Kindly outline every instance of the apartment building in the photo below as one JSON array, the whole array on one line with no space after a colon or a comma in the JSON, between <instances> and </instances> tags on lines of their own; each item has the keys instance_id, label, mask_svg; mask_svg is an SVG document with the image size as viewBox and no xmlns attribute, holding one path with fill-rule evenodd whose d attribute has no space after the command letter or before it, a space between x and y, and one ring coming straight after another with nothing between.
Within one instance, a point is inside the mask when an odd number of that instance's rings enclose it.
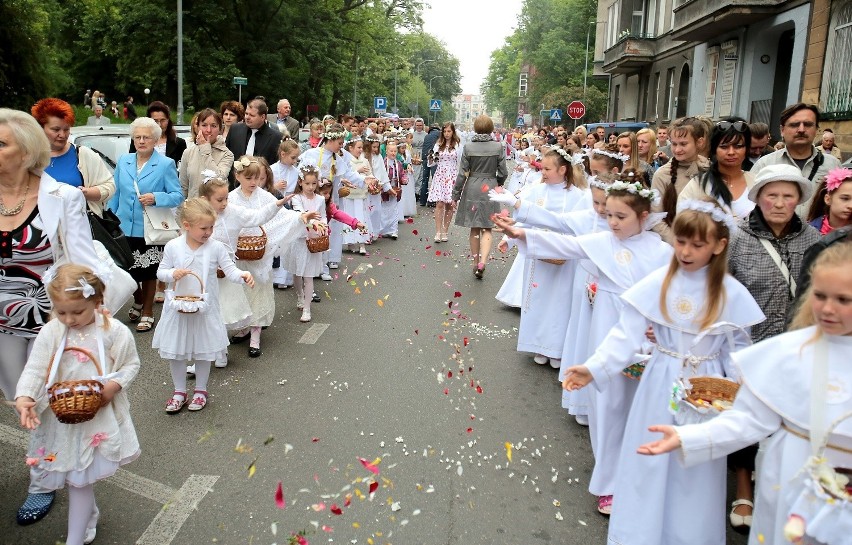
<instances>
[{"instance_id":1,"label":"apartment building","mask_svg":"<svg viewBox=\"0 0 852 545\"><path fill-rule=\"evenodd\" d=\"M477 94L473 95L469 94L460 94L452 97L452 102L456 117L454 122L458 130L472 130L474 119L481 114L486 113L486 106L484 96Z\"/></svg>"}]
</instances>

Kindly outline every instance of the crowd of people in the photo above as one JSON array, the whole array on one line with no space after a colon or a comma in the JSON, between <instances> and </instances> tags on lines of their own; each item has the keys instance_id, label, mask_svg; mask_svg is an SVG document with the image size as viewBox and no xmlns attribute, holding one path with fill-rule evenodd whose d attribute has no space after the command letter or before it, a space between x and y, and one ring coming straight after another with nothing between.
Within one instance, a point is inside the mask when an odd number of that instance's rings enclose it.
<instances>
[{"instance_id":1,"label":"crowd of people","mask_svg":"<svg viewBox=\"0 0 852 545\"><path fill-rule=\"evenodd\" d=\"M800 102L785 109L779 118L783 147L769 151L766 126L751 127L743 118L682 117L664 128L611 135L560 130L519 137L514 171L506 186L489 191L489 198L512 211L492 216L504 234L498 249L520 248L496 299L521 310L517 351L531 354L534 363L559 369L564 406L587 429L595 462L589 486L600 513L609 516L609 544L725 543L726 463L735 472L735 500L727 517L733 529L750 535L750 544L846 543L852 515L848 510L852 492L847 475L852 467L852 393L848 363L852 321L852 176L816 137L820 119L818 107Z\"/></svg>"},{"instance_id":2,"label":"crowd of people","mask_svg":"<svg viewBox=\"0 0 852 545\"><path fill-rule=\"evenodd\" d=\"M124 390L139 371L137 340L116 312L133 295L126 317L139 335L153 331L151 345L169 365L173 389L164 407L168 414L205 409L211 368L228 366L228 346L248 341L247 357L261 357L261 333L276 318L274 289L292 289L300 322L310 322L317 302L314 279L330 281L345 251L363 255L381 239L397 240L400 225L421 206L434 205L434 245L450 241L451 225L467 230L472 275L482 281L491 258L493 229L502 230L499 252L516 245L519 252L496 298L521 310L517 350L559 370L565 408L588 430L595 463L589 487L599 511L608 517L611 544L724 543L725 456L738 477L729 523L758 543L780 544L791 531L820 543L843 543L823 518L848 524L850 491L839 472L830 490L790 486L818 442L834 467L852 468L852 423L842 419L852 407L847 359L852 325L852 172L815 141L820 111L810 104L793 104L780 115L783 150L761 149L762 128L740 119L681 118L664 127L610 135L560 129L529 135L505 135L488 116L477 117L469 134L448 123L427 127L422 119L369 120L350 116L309 120L305 142L286 98L271 113L261 97L200 110L192 119L190 143L176 136L169 107L156 100L130 126L131 146L111 175L92 150L68 142L75 111L55 97L41 100L27 113L0 108L0 332L0 387L32 434L27 459L32 479L27 500L17 513L20 525L36 522L48 513L57 489L69 487L68 545L93 542L99 516L92 486L140 454ZM71 425L46 406L87 388L97 392L99 405L86 421ZM121 253L92 235L95 223L117 222L129 262L124 271L115 268ZM737 398L689 397L705 378L738 390ZM115 303L120 274L130 277L132 286ZM757 467L755 443L771 435ZM153 316L156 303L164 305L158 323ZM94 372L99 383L82 385Z\"/></svg>"}]
</instances>

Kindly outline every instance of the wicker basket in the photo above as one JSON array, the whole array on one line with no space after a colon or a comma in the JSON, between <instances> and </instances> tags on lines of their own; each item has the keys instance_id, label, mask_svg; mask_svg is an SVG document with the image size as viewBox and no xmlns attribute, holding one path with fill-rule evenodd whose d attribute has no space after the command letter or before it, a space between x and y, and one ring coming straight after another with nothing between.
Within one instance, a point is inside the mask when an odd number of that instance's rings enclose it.
<instances>
[{"instance_id":1,"label":"wicker basket","mask_svg":"<svg viewBox=\"0 0 852 545\"><path fill-rule=\"evenodd\" d=\"M218 269L217 267L216 275L218 279L222 279L226 278L225 272L221 269Z\"/></svg>"},{"instance_id":2,"label":"wicker basket","mask_svg":"<svg viewBox=\"0 0 852 545\"><path fill-rule=\"evenodd\" d=\"M204 302L203 292L204 294L204 285L202 279L194 272L191 271L187 274L195 277L198 281L200 288L200 293L196 294L182 294L173 296L174 300L181 303L190 303L189 305L185 304L181 304L178 309L178 312L188 314L197 313Z\"/></svg>"},{"instance_id":3,"label":"wicker basket","mask_svg":"<svg viewBox=\"0 0 852 545\"><path fill-rule=\"evenodd\" d=\"M268 239L264 229L260 226L261 235L241 236L238 237L236 247L236 255L237 259L247 261L253 261L262 259L264 255Z\"/></svg>"},{"instance_id":4,"label":"wicker basket","mask_svg":"<svg viewBox=\"0 0 852 545\"><path fill-rule=\"evenodd\" d=\"M49 405L59 422L66 424L75 424L88 421L95 417L102 404L102 393L103 385L97 380L69 380L55 383L48 388L48 397ZM95 366L99 376L103 374L102 369L97 359L92 353L85 349L77 347L66 347L63 352L76 352L86 355ZM54 364L58 365L62 355L54 354L47 371L47 376L50 377L52 367Z\"/></svg>"},{"instance_id":5,"label":"wicker basket","mask_svg":"<svg viewBox=\"0 0 852 545\"><path fill-rule=\"evenodd\" d=\"M343 186L338 190L338 194L340 198L344 198L350 196L351 192L349 188L345 186Z\"/></svg>"},{"instance_id":6,"label":"wicker basket","mask_svg":"<svg viewBox=\"0 0 852 545\"><path fill-rule=\"evenodd\" d=\"M329 235L324 235L314 238L307 238L306 241L307 246L310 253L320 253L329 250L330 245L329 242Z\"/></svg>"},{"instance_id":7,"label":"wicker basket","mask_svg":"<svg viewBox=\"0 0 852 545\"><path fill-rule=\"evenodd\" d=\"M704 406L715 401L733 402L739 388L739 384L729 380L715 377L703 377L699 376L688 378L691 388L687 391L685 400L696 406Z\"/></svg>"}]
</instances>

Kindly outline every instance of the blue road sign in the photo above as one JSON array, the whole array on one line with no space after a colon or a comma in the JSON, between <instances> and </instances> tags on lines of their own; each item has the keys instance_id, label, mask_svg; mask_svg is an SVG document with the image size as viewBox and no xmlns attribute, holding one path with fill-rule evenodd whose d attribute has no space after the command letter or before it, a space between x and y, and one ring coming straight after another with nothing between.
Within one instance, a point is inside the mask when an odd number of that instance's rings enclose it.
<instances>
[{"instance_id":1,"label":"blue road sign","mask_svg":"<svg viewBox=\"0 0 852 545\"><path fill-rule=\"evenodd\" d=\"M524 117L522 116L518 116L516 123L516 125L520 127L525 125Z\"/></svg>"},{"instance_id":2,"label":"blue road sign","mask_svg":"<svg viewBox=\"0 0 852 545\"><path fill-rule=\"evenodd\" d=\"M550 120L553 121L561 121L562 119L562 110L557 108L555 108L550 110Z\"/></svg>"},{"instance_id":3,"label":"blue road sign","mask_svg":"<svg viewBox=\"0 0 852 545\"><path fill-rule=\"evenodd\" d=\"M430 102L430 111L437 112L441 111L442 109L442 101L437 99L431 99Z\"/></svg>"},{"instance_id":4,"label":"blue road sign","mask_svg":"<svg viewBox=\"0 0 852 545\"><path fill-rule=\"evenodd\" d=\"M382 112L386 111L388 102L386 97L376 96L378 97L374 97L374 110L378 112Z\"/></svg>"}]
</instances>

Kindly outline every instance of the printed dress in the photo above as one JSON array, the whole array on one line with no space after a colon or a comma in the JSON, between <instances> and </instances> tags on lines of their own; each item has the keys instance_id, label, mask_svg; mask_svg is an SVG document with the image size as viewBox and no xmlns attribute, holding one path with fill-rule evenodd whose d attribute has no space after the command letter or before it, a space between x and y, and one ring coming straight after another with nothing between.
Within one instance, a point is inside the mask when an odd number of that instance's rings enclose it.
<instances>
[{"instance_id":1,"label":"printed dress","mask_svg":"<svg viewBox=\"0 0 852 545\"><path fill-rule=\"evenodd\" d=\"M437 143L433 151L438 155L437 167L431 183L428 189L428 202L437 202L452 203L452 191L458 174L460 155L460 146L450 149L439 150Z\"/></svg>"}]
</instances>

